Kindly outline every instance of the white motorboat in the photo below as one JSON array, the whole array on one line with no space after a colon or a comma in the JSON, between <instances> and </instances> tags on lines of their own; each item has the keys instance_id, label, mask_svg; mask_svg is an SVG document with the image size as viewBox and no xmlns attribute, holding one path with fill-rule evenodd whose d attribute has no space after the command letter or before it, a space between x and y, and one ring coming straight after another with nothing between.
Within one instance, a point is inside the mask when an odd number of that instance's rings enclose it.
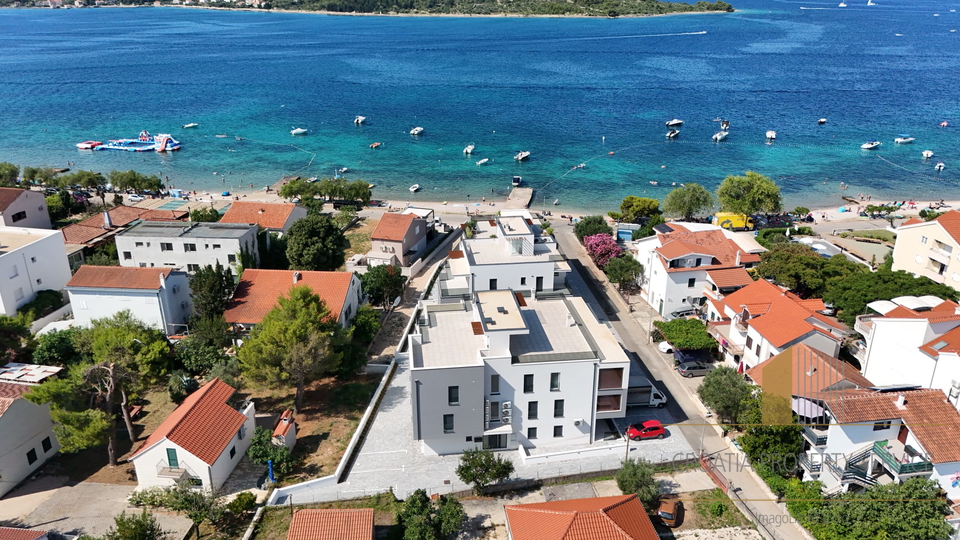
<instances>
[{"instance_id":1,"label":"white motorboat","mask_svg":"<svg viewBox=\"0 0 960 540\"><path fill-rule=\"evenodd\" d=\"M873 150L879 148L882 144L881 142L877 141L869 141L861 145L861 149L868 150Z\"/></svg>"},{"instance_id":2,"label":"white motorboat","mask_svg":"<svg viewBox=\"0 0 960 540\"><path fill-rule=\"evenodd\" d=\"M715 142L719 142L722 141L727 137L729 133L726 131L720 131L713 135L711 139Z\"/></svg>"},{"instance_id":3,"label":"white motorboat","mask_svg":"<svg viewBox=\"0 0 960 540\"><path fill-rule=\"evenodd\" d=\"M818 121L818 125L823 125L827 123L827 119L825 118L820 118Z\"/></svg>"},{"instance_id":4,"label":"white motorboat","mask_svg":"<svg viewBox=\"0 0 960 540\"><path fill-rule=\"evenodd\" d=\"M481 166L489 162L489 158L484 158L476 162L477 167L478 166Z\"/></svg>"},{"instance_id":5,"label":"white motorboat","mask_svg":"<svg viewBox=\"0 0 960 540\"><path fill-rule=\"evenodd\" d=\"M941 171L943 170L945 166L943 162L938 162L935 168L937 171Z\"/></svg>"},{"instance_id":6,"label":"white motorboat","mask_svg":"<svg viewBox=\"0 0 960 540\"><path fill-rule=\"evenodd\" d=\"M673 139L677 137L680 133L681 132L677 129L671 129L666 133L665 137L668 139Z\"/></svg>"},{"instance_id":7,"label":"white motorboat","mask_svg":"<svg viewBox=\"0 0 960 540\"><path fill-rule=\"evenodd\" d=\"M473 150L475 149L475 145L471 144L470 144L463 149L463 153L466 154L472 154Z\"/></svg>"},{"instance_id":8,"label":"white motorboat","mask_svg":"<svg viewBox=\"0 0 960 540\"><path fill-rule=\"evenodd\" d=\"M189 123L184 125L181 127L185 129L190 128L194 128L199 126L199 124L197 123Z\"/></svg>"},{"instance_id":9,"label":"white motorboat","mask_svg":"<svg viewBox=\"0 0 960 540\"><path fill-rule=\"evenodd\" d=\"M908 144L914 142L916 139L906 134L900 134L899 137L895 138L894 141L897 144Z\"/></svg>"},{"instance_id":10,"label":"white motorboat","mask_svg":"<svg viewBox=\"0 0 960 540\"><path fill-rule=\"evenodd\" d=\"M409 191L412 193L418 192L420 188L419 184L415 184L409 187Z\"/></svg>"},{"instance_id":11,"label":"white motorboat","mask_svg":"<svg viewBox=\"0 0 960 540\"><path fill-rule=\"evenodd\" d=\"M338 169L338 173L342 174L350 171L350 168L346 167L341 167L343 168Z\"/></svg>"},{"instance_id":12,"label":"white motorboat","mask_svg":"<svg viewBox=\"0 0 960 540\"><path fill-rule=\"evenodd\" d=\"M775 140L777 136L777 132L774 130L768 130L766 133L766 138L769 140Z\"/></svg>"},{"instance_id":13,"label":"white motorboat","mask_svg":"<svg viewBox=\"0 0 960 540\"><path fill-rule=\"evenodd\" d=\"M512 186L516 187L521 185L522 181L522 177L520 176L513 176L512 179Z\"/></svg>"},{"instance_id":14,"label":"white motorboat","mask_svg":"<svg viewBox=\"0 0 960 540\"><path fill-rule=\"evenodd\" d=\"M514 160L521 161L527 159L531 154L531 152L527 151L522 151L518 153L514 156Z\"/></svg>"},{"instance_id":15,"label":"white motorboat","mask_svg":"<svg viewBox=\"0 0 960 540\"><path fill-rule=\"evenodd\" d=\"M673 119L671 120L666 122L666 126L672 128L674 128L679 127L683 125L684 121L679 119Z\"/></svg>"},{"instance_id":16,"label":"white motorboat","mask_svg":"<svg viewBox=\"0 0 960 540\"><path fill-rule=\"evenodd\" d=\"M555 199L553 203L555 205L559 205L560 203L559 204L559 199Z\"/></svg>"},{"instance_id":17,"label":"white motorboat","mask_svg":"<svg viewBox=\"0 0 960 540\"><path fill-rule=\"evenodd\" d=\"M868 0L867 5L870 6L874 6L876 5L872 0Z\"/></svg>"},{"instance_id":18,"label":"white motorboat","mask_svg":"<svg viewBox=\"0 0 960 540\"><path fill-rule=\"evenodd\" d=\"M845 2L841 1L841 2L838 7L844 8L842 7L847 7L847 4Z\"/></svg>"},{"instance_id":19,"label":"white motorboat","mask_svg":"<svg viewBox=\"0 0 960 540\"><path fill-rule=\"evenodd\" d=\"M366 117L357 115L355 118L354 123L359 125L364 123L366 119Z\"/></svg>"},{"instance_id":20,"label":"white motorboat","mask_svg":"<svg viewBox=\"0 0 960 540\"><path fill-rule=\"evenodd\" d=\"M425 128L417 126L410 130L410 135L419 135L425 130L423 129Z\"/></svg>"},{"instance_id":21,"label":"white motorboat","mask_svg":"<svg viewBox=\"0 0 960 540\"><path fill-rule=\"evenodd\" d=\"M722 131L728 131L730 126L730 122L727 120L720 120L721 130Z\"/></svg>"},{"instance_id":22,"label":"white motorboat","mask_svg":"<svg viewBox=\"0 0 960 540\"><path fill-rule=\"evenodd\" d=\"M303 128L294 128L290 131L291 135L301 135L307 133L308 130Z\"/></svg>"},{"instance_id":23,"label":"white motorboat","mask_svg":"<svg viewBox=\"0 0 960 540\"><path fill-rule=\"evenodd\" d=\"M923 158L926 159L933 157L934 153L933 151L929 150L924 150L922 153Z\"/></svg>"}]
</instances>

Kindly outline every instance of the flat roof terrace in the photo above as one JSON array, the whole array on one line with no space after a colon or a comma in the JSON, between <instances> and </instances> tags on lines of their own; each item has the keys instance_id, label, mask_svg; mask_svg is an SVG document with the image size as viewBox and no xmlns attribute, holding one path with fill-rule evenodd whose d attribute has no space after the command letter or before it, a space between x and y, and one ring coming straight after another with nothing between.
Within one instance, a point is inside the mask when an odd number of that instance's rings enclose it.
<instances>
[{"instance_id":1,"label":"flat roof terrace","mask_svg":"<svg viewBox=\"0 0 960 540\"><path fill-rule=\"evenodd\" d=\"M459 310L455 311L427 311L429 326L421 327L422 343L412 343L413 368L432 368L477 365L482 365L482 361L479 357L478 351L485 346L483 335L474 335L473 324L473 311Z\"/></svg>"},{"instance_id":2,"label":"flat roof terrace","mask_svg":"<svg viewBox=\"0 0 960 540\"><path fill-rule=\"evenodd\" d=\"M144 221L122 232L117 236L145 237L154 238L158 237L175 238L181 237L186 238L197 238L220 239L241 238L250 231L256 225L248 224L214 223L153 222Z\"/></svg>"},{"instance_id":3,"label":"flat roof terrace","mask_svg":"<svg viewBox=\"0 0 960 540\"><path fill-rule=\"evenodd\" d=\"M597 359L597 355L583 334L577 322L562 299L532 301L522 312L529 334L511 336L511 354L518 358L520 362L535 361Z\"/></svg>"}]
</instances>

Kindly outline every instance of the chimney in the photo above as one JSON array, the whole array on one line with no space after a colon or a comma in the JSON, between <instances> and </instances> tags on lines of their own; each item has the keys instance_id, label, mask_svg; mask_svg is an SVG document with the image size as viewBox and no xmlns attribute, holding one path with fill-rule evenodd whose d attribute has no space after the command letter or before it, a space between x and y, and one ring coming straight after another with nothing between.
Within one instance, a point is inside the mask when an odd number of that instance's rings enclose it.
<instances>
[{"instance_id":1,"label":"chimney","mask_svg":"<svg viewBox=\"0 0 960 540\"><path fill-rule=\"evenodd\" d=\"M811 367L806 373L807 376L812 376L816 371L816 367Z\"/></svg>"},{"instance_id":2,"label":"chimney","mask_svg":"<svg viewBox=\"0 0 960 540\"><path fill-rule=\"evenodd\" d=\"M740 267L741 263L741 251L738 249L736 253L736 261L735 265Z\"/></svg>"},{"instance_id":3,"label":"chimney","mask_svg":"<svg viewBox=\"0 0 960 540\"><path fill-rule=\"evenodd\" d=\"M299 272L294 272L293 275L293 283L295 284L302 279L302 274Z\"/></svg>"},{"instance_id":4,"label":"chimney","mask_svg":"<svg viewBox=\"0 0 960 540\"><path fill-rule=\"evenodd\" d=\"M960 315L960 304L957 304L955 307L955 315Z\"/></svg>"},{"instance_id":5,"label":"chimney","mask_svg":"<svg viewBox=\"0 0 960 540\"><path fill-rule=\"evenodd\" d=\"M160 272L159 277L160 287L161 289L165 288L165 274L161 273Z\"/></svg>"},{"instance_id":6,"label":"chimney","mask_svg":"<svg viewBox=\"0 0 960 540\"><path fill-rule=\"evenodd\" d=\"M103 212L104 216L104 229L110 229L113 227L109 212L105 211Z\"/></svg>"},{"instance_id":7,"label":"chimney","mask_svg":"<svg viewBox=\"0 0 960 540\"><path fill-rule=\"evenodd\" d=\"M262 209L259 209L258 214L262 214L264 213L264 209L260 208Z\"/></svg>"},{"instance_id":8,"label":"chimney","mask_svg":"<svg viewBox=\"0 0 960 540\"><path fill-rule=\"evenodd\" d=\"M903 394L899 394L897 398L896 403L897 408L902 410L906 408L906 402L905 395Z\"/></svg>"}]
</instances>

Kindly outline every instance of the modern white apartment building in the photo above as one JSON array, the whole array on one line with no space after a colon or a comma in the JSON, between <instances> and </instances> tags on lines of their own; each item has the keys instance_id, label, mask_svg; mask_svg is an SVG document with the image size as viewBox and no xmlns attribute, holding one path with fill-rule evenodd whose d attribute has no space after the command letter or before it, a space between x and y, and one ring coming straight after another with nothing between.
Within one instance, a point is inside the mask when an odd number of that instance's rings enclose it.
<instances>
[{"instance_id":1,"label":"modern white apartment building","mask_svg":"<svg viewBox=\"0 0 960 540\"><path fill-rule=\"evenodd\" d=\"M422 305L416 328L408 338L411 366L414 437L421 441L424 453L451 454L474 448L502 449L531 448L562 444L595 442L602 420L625 416L630 360L610 331L595 318L582 298L560 296L549 299L526 298L511 290L479 291L473 300L452 304Z\"/></svg>"},{"instance_id":2,"label":"modern white apartment building","mask_svg":"<svg viewBox=\"0 0 960 540\"><path fill-rule=\"evenodd\" d=\"M194 272L207 265L215 266L218 261L223 267L236 267L239 262L240 252L248 253L258 261L257 225L251 224L177 222L142 221L115 236L120 264L127 267L159 267Z\"/></svg>"},{"instance_id":3,"label":"modern white apartment building","mask_svg":"<svg viewBox=\"0 0 960 540\"><path fill-rule=\"evenodd\" d=\"M39 290L61 290L71 278L63 237L58 230L33 229L10 227L0 227L0 310L7 316L15 315L18 308L34 299Z\"/></svg>"}]
</instances>

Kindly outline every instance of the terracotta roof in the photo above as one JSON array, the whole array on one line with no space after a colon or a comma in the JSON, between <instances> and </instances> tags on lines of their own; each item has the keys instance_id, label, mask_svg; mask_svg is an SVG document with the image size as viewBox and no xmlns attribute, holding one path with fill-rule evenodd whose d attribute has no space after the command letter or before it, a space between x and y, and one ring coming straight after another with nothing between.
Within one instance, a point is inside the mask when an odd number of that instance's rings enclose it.
<instances>
[{"instance_id":1,"label":"terracotta roof","mask_svg":"<svg viewBox=\"0 0 960 540\"><path fill-rule=\"evenodd\" d=\"M921 319L926 320L931 323L935 323L951 321L960 321L960 314L955 313L959 304L949 300L945 300L940 304L927 311L918 311L899 305L885 314L875 318L894 319Z\"/></svg>"},{"instance_id":2,"label":"terracotta roof","mask_svg":"<svg viewBox=\"0 0 960 540\"><path fill-rule=\"evenodd\" d=\"M224 315L226 322L233 324L258 324L268 312L278 305L277 300L295 286L309 286L323 301L334 319L338 320L349 291L354 274L347 272L336 272L248 269L243 272L232 300ZM300 273L300 279L294 284L294 273Z\"/></svg>"},{"instance_id":3,"label":"terracotta roof","mask_svg":"<svg viewBox=\"0 0 960 540\"><path fill-rule=\"evenodd\" d=\"M137 220L150 221L180 221L188 218L189 212L177 210L160 210L129 206L118 206L109 210L111 228L106 228L103 214L99 213L84 220L61 229L66 244L86 244L100 237L124 227Z\"/></svg>"},{"instance_id":4,"label":"terracotta roof","mask_svg":"<svg viewBox=\"0 0 960 540\"><path fill-rule=\"evenodd\" d=\"M710 280L719 288L726 288L749 285L753 280L749 273L741 267L713 270L708 270L707 273Z\"/></svg>"},{"instance_id":5,"label":"terracotta roof","mask_svg":"<svg viewBox=\"0 0 960 540\"><path fill-rule=\"evenodd\" d=\"M373 540L374 510L369 508L362 509L305 509L297 510L293 515L288 531L287 540Z\"/></svg>"},{"instance_id":6,"label":"terracotta roof","mask_svg":"<svg viewBox=\"0 0 960 540\"><path fill-rule=\"evenodd\" d=\"M960 354L960 327L957 327L942 335L933 339L919 347L919 349L932 357L937 358L942 353L951 353Z\"/></svg>"},{"instance_id":7,"label":"terracotta roof","mask_svg":"<svg viewBox=\"0 0 960 540\"><path fill-rule=\"evenodd\" d=\"M383 215L377 226L371 236L371 240L402 241L405 236L412 225L417 216L413 214L394 214L388 213Z\"/></svg>"},{"instance_id":8,"label":"terracotta roof","mask_svg":"<svg viewBox=\"0 0 960 540\"><path fill-rule=\"evenodd\" d=\"M0 540L36 540L43 537L49 533L47 531L35 530L7 527L0 527Z\"/></svg>"},{"instance_id":9,"label":"terracotta roof","mask_svg":"<svg viewBox=\"0 0 960 540\"><path fill-rule=\"evenodd\" d=\"M22 384L4 383L0 383L0 417L4 414L15 401L30 390L32 386Z\"/></svg>"},{"instance_id":10,"label":"terracotta roof","mask_svg":"<svg viewBox=\"0 0 960 540\"><path fill-rule=\"evenodd\" d=\"M509 532L513 540L659 540L658 535L636 495L628 495L505 506Z\"/></svg>"},{"instance_id":11,"label":"terracotta roof","mask_svg":"<svg viewBox=\"0 0 960 540\"><path fill-rule=\"evenodd\" d=\"M66 285L67 288L99 288L122 289L160 290L160 275L167 279L174 270L167 268L153 268L82 265Z\"/></svg>"},{"instance_id":12,"label":"terracotta roof","mask_svg":"<svg viewBox=\"0 0 960 540\"><path fill-rule=\"evenodd\" d=\"M293 411L290 409L286 409L278 419L277 423L273 432L273 437L282 436L286 435L294 424L293 415Z\"/></svg>"},{"instance_id":13,"label":"terracotta roof","mask_svg":"<svg viewBox=\"0 0 960 540\"><path fill-rule=\"evenodd\" d=\"M932 226L937 223L943 230L949 234L954 241L960 242L960 211L954 210L950 210L931 221L924 221L915 218L902 223L898 229L907 228L918 228L922 226Z\"/></svg>"},{"instance_id":14,"label":"terracotta roof","mask_svg":"<svg viewBox=\"0 0 960 540\"><path fill-rule=\"evenodd\" d=\"M810 396L819 392L852 387L868 388L873 386L872 382L863 377L859 371L851 365L841 360L818 351L804 344L799 344L790 347L774 357L759 364L745 372L760 386L766 376L780 379L790 377L792 381L792 395L797 396ZM771 369L780 364L774 361L787 357L791 358L792 369L788 372Z\"/></svg>"},{"instance_id":15,"label":"terracotta roof","mask_svg":"<svg viewBox=\"0 0 960 540\"><path fill-rule=\"evenodd\" d=\"M246 421L246 417L225 402L236 392L234 388L216 378L185 398L182 404L172 412L128 459L133 459L146 449L165 439L170 441L209 465L213 465ZM251 432L247 436L254 436Z\"/></svg>"},{"instance_id":16,"label":"terracotta roof","mask_svg":"<svg viewBox=\"0 0 960 540\"><path fill-rule=\"evenodd\" d=\"M901 419L916 438L932 462L936 464L960 461L960 447L957 443L960 438L960 412L948 401L944 392L938 389L918 389L887 392L851 393L843 391L831 392L829 396L822 398L838 423L845 424L872 423L877 421ZM899 395L904 395L905 401L903 408L898 408L896 404Z\"/></svg>"},{"instance_id":17,"label":"terracotta roof","mask_svg":"<svg viewBox=\"0 0 960 540\"><path fill-rule=\"evenodd\" d=\"M926 222L924 220L920 218L914 217L900 224L901 227L906 226L913 225Z\"/></svg>"},{"instance_id":18,"label":"terracotta roof","mask_svg":"<svg viewBox=\"0 0 960 540\"><path fill-rule=\"evenodd\" d=\"M685 228L670 224L674 231L669 233L657 235L663 245L655 250L668 260L678 258L688 254L702 254L713 257L713 265L721 267L736 267L746 263L755 263L760 261L759 254L746 252L732 240L726 237L722 230L717 229L689 232ZM737 251L740 251L740 265L737 264ZM675 270L689 270L689 268L683 268Z\"/></svg>"},{"instance_id":19,"label":"terracotta roof","mask_svg":"<svg viewBox=\"0 0 960 540\"><path fill-rule=\"evenodd\" d=\"M233 202L219 222L224 223L233 223L256 224L263 229L283 229L297 205L292 203Z\"/></svg>"},{"instance_id":20,"label":"terracotta roof","mask_svg":"<svg viewBox=\"0 0 960 540\"><path fill-rule=\"evenodd\" d=\"M712 257L713 254L708 252L707 249L698 245L676 240L671 240L655 250L668 260L679 258L687 255L698 254L704 255Z\"/></svg>"},{"instance_id":21,"label":"terracotta roof","mask_svg":"<svg viewBox=\"0 0 960 540\"><path fill-rule=\"evenodd\" d=\"M26 191L25 189L4 187L5 188L0 188L0 212L4 211L22 194Z\"/></svg>"}]
</instances>

